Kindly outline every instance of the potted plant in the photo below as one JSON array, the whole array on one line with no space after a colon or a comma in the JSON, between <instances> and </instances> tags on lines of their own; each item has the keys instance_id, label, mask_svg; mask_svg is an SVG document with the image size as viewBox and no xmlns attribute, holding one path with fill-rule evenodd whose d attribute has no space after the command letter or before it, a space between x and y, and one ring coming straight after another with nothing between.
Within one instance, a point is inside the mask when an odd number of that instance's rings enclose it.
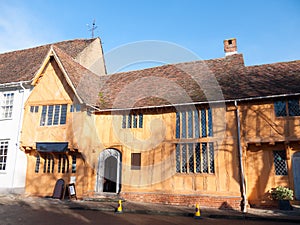
<instances>
[{"instance_id":1,"label":"potted plant","mask_svg":"<svg viewBox=\"0 0 300 225\"><path fill-rule=\"evenodd\" d=\"M281 210L292 210L292 207L290 203L290 200L293 200L293 190L290 189L286 187L281 186L277 186L277 187L272 189L271 192L271 198L274 200L278 200L279 208Z\"/></svg>"}]
</instances>

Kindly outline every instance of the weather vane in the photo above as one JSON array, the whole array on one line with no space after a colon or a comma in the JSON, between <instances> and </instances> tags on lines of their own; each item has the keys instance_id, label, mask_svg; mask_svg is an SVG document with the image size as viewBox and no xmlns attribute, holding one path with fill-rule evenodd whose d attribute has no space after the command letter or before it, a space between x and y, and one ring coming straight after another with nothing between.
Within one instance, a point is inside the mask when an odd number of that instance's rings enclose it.
<instances>
[{"instance_id":1,"label":"weather vane","mask_svg":"<svg viewBox=\"0 0 300 225\"><path fill-rule=\"evenodd\" d=\"M94 18L93 23L91 29L88 23L87 25L89 28L88 32L89 30L91 33L92 38L94 38L94 32L97 28L97 26L95 24L95 20Z\"/></svg>"}]
</instances>

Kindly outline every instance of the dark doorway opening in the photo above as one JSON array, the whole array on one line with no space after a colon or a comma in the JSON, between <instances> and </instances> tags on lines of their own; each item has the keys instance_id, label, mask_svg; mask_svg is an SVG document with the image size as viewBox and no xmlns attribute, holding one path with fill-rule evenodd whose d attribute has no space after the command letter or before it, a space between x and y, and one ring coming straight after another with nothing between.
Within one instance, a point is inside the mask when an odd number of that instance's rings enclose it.
<instances>
[{"instance_id":1,"label":"dark doorway opening","mask_svg":"<svg viewBox=\"0 0 300 225\"><path fill-rule=\"evenodd\" d=\"M111 192L115 193L116 191L117 172L117 166L118 162L116 158L112 156L109 156L105 161L104 173L104 177L103 192Z\"/></svg>"}]
</instances>

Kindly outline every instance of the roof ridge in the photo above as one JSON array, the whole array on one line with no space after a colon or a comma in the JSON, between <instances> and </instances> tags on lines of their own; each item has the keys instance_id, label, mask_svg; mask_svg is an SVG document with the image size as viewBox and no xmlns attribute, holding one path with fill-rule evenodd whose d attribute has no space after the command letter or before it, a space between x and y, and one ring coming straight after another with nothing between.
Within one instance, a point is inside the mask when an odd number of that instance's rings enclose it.
<instances>
[{"instance_id":1,"label":"roof ridge","mask_svg":"<svg viewBox=\"0 0 300 225\"><path fill-rule=\"evenodd\" d=\"M69 42L82 41L90 41L88 40L92 41L98 39L96 38L79 38L75 39L66 40L55 42L45 44L41 44L39 45L26 48L22 49L14 50L1 53L0 52L0 56L2 55L15 53L18 52L23 52L25 51L37 49L42 47L46 47L48 46L61 44Z\"/></svg>"},{"instance_id":2,"label":"roof ridge","mask_svg":"<svg viewBox=\"0 0 300 225\"><path fill-rule=\"evenodd\" d=\"M286 64L296 63L300 63L300 59L298 60L287 61L281 62L277 62L267 63L263 64L255 65L246 66L246 68L252 68L259 67L268 66L272 66Z\"/></svg>"},{"instance_id":3,"label":"roof ridge","mask_svg":"<svg viewBox=\"0 0 300 225\"><path fill-rule=\"evenodd\" d=\"M236 56L243 57L243 54L241 53L236 53L238 54L231 55L224 57L209 59L202 59L191 61L182 62L172 63L168 63L161 65L156 66L142 69L131 70L127 71L112 73L110 73L106 75L100 75L102 76L119 75L129 73L139 72L146 71L150 71L155 69L168 67L172 66L176 67L177 65L180 69L180 66L187 65L189 65L199 63L210 63L219 61L221 62L223 61L234 57L234 55ZM242 65L245 67L246 67L244 64Z\"/></svg>"}]
</instances>

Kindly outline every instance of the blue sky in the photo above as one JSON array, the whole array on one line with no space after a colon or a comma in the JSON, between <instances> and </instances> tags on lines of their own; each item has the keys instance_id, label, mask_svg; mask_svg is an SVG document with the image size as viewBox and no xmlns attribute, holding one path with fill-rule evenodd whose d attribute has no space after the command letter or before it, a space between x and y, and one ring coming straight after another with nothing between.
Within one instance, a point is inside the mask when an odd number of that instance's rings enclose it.
<instances>
[{"instance_id":1,"label":"blue sky","mask_svg":"<svg viewBox=\"0 0 300 225\"><path fill-rule=\"evenodd\" d=\"M300 60L300 0L254 0L248 1L230 0L222 1L182 0L94 0L74 0L70 1L58 0L0 0L0 52L10 51L58 41L91 37L87 24L91 24L95 18L97 27L94 34L102 39L104 54L119 46L138 41L153 40L170 42L176 44L193 52L201 59L219 58L224 56L223 47L223 40L236 36L238 44L238 52L243 53L246 65L260 64L294 60Z\"/></svg>"}]
</instances>

